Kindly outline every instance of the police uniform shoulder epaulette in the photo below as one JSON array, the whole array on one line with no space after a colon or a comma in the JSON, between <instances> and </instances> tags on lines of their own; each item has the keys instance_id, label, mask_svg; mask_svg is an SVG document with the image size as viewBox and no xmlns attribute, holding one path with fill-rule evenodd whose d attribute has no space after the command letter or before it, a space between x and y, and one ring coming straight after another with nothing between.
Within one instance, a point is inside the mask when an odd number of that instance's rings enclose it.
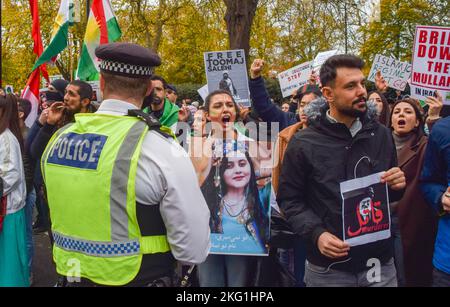
<instances>
[{"instance_id":1,"label":"police uniform shoulder epaulette","mask_svg":"<svg viewBox=\"0 0 450 307\"><path fill-rule=\"evenodd\" d=\"M146 122L150 130L158 132L158 133L167 138L173 138L171 135L165 132L161 129L162 126L160 122L154 115L145 113L141 110L136 109L132 110L128 110L128 115L131 116L136 117Z\"/></svg>"}]
</instances>

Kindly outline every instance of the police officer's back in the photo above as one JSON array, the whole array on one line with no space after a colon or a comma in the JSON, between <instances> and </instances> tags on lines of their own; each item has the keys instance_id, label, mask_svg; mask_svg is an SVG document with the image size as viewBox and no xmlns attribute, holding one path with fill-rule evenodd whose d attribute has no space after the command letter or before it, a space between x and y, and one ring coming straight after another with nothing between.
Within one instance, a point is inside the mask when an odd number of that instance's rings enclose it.
<instances>
[{"instance_id":1,"label":"police officer's back","mask_svg":"<svg viewBox=\"0 0 450 307\"><path fill-rule=\"evenodd\" d=\"M198 264L204 261L209 250L209 211L199 188L193 167L186 153L155 119L147 117L145 121L135 116L147 116L140 111L143 100L151 91L151 78L153 67L161 65L157 55L140 46L126 43L115 43L101 46L96 51L97 57L102 60L100 66L101 72L100 87L103 93L104 100L97 113L76 115L76 123L60 129L50 142L42 159L44 178L47 188L55 244L53 251L58 273L67 277L81 277L83 282L104 285L148 285L157 280L172 276L176 259L184 263Z\"/></svg>"}]
</instances>

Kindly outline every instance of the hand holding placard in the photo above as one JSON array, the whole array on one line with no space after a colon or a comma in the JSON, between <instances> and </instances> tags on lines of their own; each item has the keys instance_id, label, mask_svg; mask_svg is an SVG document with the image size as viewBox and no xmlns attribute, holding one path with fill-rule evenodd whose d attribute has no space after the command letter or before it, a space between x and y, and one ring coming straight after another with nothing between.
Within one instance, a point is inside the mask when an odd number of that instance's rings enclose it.
<instances>
[{"instance_id":1,"label":"hand holding placard","mask_svg":"<svg viewBox=\"0 0 450 307\"><path fill-rule=\"evenodd\" d=\"M431 121L436 120L440 118L440 113L443 107L443 98L439 91L436 90L435 93L436 93L436 97L431 96L427 97L426 101L425 101L428 106L429 106L428 115L427 121Z\"/></svg>"},{"instance_id":2,"label":"hand holding placard","mask_svg":"<svg viewBox=\"0 0 450 307\"><path fill-rule=\"evenodd\" d=\"M332 234L328 232L323 232L320 236L317 243L318 248L323 255L329 258L335 259L336 258L342 258L347 256L350 249L350 245L344 242L337 237Z\"/></svg>"},{"instance_id":3,"label":"hand holding placard","mask_svg":"<svg viewBox=\"0 0 450 307\"><path fill-rule=\"evenodd\" d=\"M387 183L389 187L393 190L397 190L396 191L404 189L406 186L406 180L404 172L400 169L400 168L396 167L389 170L382 175L381 180L382 184Z\"/></svg>"}]
</instances>

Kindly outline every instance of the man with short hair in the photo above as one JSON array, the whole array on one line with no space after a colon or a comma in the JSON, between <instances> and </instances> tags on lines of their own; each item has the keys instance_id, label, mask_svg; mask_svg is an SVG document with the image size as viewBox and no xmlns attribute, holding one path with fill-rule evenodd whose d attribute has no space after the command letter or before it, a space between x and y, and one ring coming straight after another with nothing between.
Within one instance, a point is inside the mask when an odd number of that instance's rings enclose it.
<instances>
[{"instance_id":1,"label":"man with short hair","mask_svg":"<svg viewBox=\"0 0 450 307\"><path fill-rule=\"evenodd\" d=\"M166 96L167 83L165 79L159 76L155 75L151 77L153 91L150 95L145 98L144 102L145 112L154 116L160 121L162 125L171 128L172 131L176 131L179 115L180 108L171 102Z\"/></svg>"},{"instance_id":2,"label":"man with short hair","mask_svg":"<svg viewBox=\"0 0 450 307\"><path fill-rule=\"evenodd\" d=\"M200 190L194 169L188 156L155 117L141 111L144 98L150 94L153 86L151 79L153 68L160 65L161 59L153 52L139 45L127 43L112 43L99 46L94 53L100 60L100 88L105 99L96 114L77 115L75 123L59 130L47 148L42 159L43 171L52 219L52 228L55 241L53 253L58 273L66 278L69 286L124 286L145 286L158 287L174 285L175 259L188 264L197 264L204 261L209 251L209 210ZM78 263L79 272L74 272L73 263ZM78 280L72 278L74 273Z\"/></svg>"},{"instance_id":3,"label":"man with short hair","mask_svg":"<svg viewBox=\"0 0 450 307\"><path fill-rule=\"evenodd\" d=\"M166 92L166 96L169 101L174 104L178 103L177 102L178 95L177 90L175 86L171 84L167 84Z\"/></svg>"},{"instance_id":4,"label":"man with short hair","mask_svg":"<svg viewBox=\"0 0 450 307\"><path fill-rule=\"evenodd\" d=\"M379 124L373 111L368 112L365 79L362 70L365 63L357 57L349 55L336 55L327 60L321 69L320 75L323 94L328 103L321 111L320 115L305 129L299 131L290 142L284 159L277 198L278 202L293 230L305 240L307 257L305 280L307 286L397 286L396 271L393 258L393 246L391 238L353 247L343 241L342 201L340 183L353 179L383 172L380 183L388 183L390 201L395 201L401 198L406 185L404 173L397 167L396 151L390 130ZM380 264L374 270L379 278L371 278L372 263Z\"/></svg>"}]
</instances>

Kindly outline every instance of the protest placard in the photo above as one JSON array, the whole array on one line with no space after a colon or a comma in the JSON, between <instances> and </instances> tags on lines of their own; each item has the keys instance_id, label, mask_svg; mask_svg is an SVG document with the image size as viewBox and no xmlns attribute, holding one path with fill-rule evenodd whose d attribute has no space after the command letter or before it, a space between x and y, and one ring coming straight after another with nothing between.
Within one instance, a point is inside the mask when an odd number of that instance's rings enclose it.
<instances>
[{"instance_id":1,"label":"protest placard","mask_svg":"<svg viewBox=\"0 0 450 307\"><path fill-rule=\"evenodd\" d=\"M429 96L433 96L438 90L444 99L444 104L450 105L450 27L421 26L417 26L413 51L413 55L411 85L411 95L417 98L423 102Z\"/></svg>"},{"instance_id":2,"label":"protest placard","mask_svg":"<svg viewBox=\"0 0 450 307\"><path fill-rule=\"evenodd\" d=\"M337 54L338 54L338 50L331 50L329 51L321 52L317 55L312 64L312 70L318 74L320 71L321 66L331 57Z\"/></svg>"},{"instance_id":3,"label":"protest placard","mask_svg":"<svg viewBox=\"0 0 450 307\"><path fill-rule=\"evenodd\" d=\"M402 91L404 91L406 87L411 74L412 69L412 65L406 62L402 62L390 57L382 56L384 55L376 54L369 76L368 80L374 82L375 82L375 76L378 71L380 71L382 76L388 83L389 87Z\"/></svg>"},{"instance_id":4,"label":"protest placard","mask_svg":"<svg viewBox=\"0 0 450 307\"><path fill-rule=\"evenodd\" d=\"M382 172L365 177L355 179L340 183L341 194L343 202L342 209L343 235L343 239L351 246L358 246L390 238L391 234L390 227L391 223L390 218L389 201L387 184L381 184L381 178Z\"/></svg>"},{"instance_id":5,"label":"protest placard","mask_svg":"<svg viewBox=\"0 0 450 307\"><path fill-rule=\"evenodd\" d=\"M260 165L258 173L260 173L265 159L272 161L271 154L264 157L252 158L252 146L261 146L268 150L267 144L258 144L254 141L241 135L237 140L229 140L215 139L211 150L212 156L205 155L206 151L202 152L204 160L210 160L211 166L208 174L204 177L199 176L201 190L210 211L211 248L210 254L257 256L268 255L268 245L270 234L271 200L274 196L270 177L257 177L256 166ZM200 164L195 164L197 174L201 174L203 170ZM189 146L195 146L194 142ZM195 151L191 147L191 152Z\"/></svg>"},{"instance_id":6,"label":"protest placard","mask_svg":"<svg viewBox=\"0 0 450 307\"><path fill-rule=\"evenodd\" d=\"M205 67L209 93L220 89L229 91L237 103L247 107L250 106L250 96L248 84L248 79L245 55L244 50L232 50L230 51L208 52L204 53Z\"/></svg>"},{"instance_id":7,"label":"protest placard","mask_svg":"<svg viewBox=\"0 0 450 307\"><path fill-rule=\"evenodd\" d=\"M65 78L61 75L51 75L53 76L49 76L50 83L51 83L56 80L60 79L64 79Z\"/></svg>"},{"instance_id":8,"label":"protest placard","mask_svg":"<svg viewBox=\"0 0 450 307\"><path fill-rule=\"evenodd\" d=\"M207 95L208 97L209 92L208 88L208 84L206 84L206 85L197 90L197 91L201 97L204 102L205 102Z\"/></svg>"},{"instance_id":9,"label":"protest placard","mask_svg":"<svg viewBox=\"0 0 450 307\"><path fill-rule=\"evenodd\" d=\"M293 91L296 90L307 83L311 72L311 62L307 62L302 64L301 64L285 71L279 74L278 78L283 97L284 98L292 95Z\"/></svg>"},{"instance_id":10,"label":"protest placard","mask_svg":"<svg viewBox=\"0 0 450 307\"><path fill-rule=\"evenodd\" d=\"M102 97L100 89L100 82L98 81L88 81L87 84L88 82L91 86L93 91L93 96L91 100L93 102L101 103L102 99Z\"/></svg>"}]
</instances>

